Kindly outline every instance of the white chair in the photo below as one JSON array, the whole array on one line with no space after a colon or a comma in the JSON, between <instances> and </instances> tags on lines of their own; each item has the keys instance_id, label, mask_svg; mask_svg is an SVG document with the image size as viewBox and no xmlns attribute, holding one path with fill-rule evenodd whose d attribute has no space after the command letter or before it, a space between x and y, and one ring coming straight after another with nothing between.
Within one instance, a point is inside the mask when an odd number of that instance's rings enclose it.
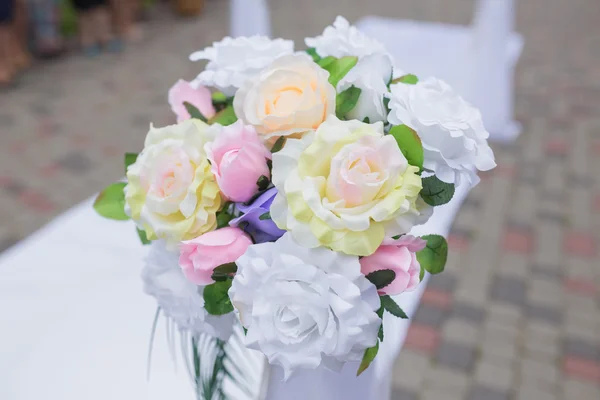
<instances>
[{"instance_id":1,"label":"white chair","mask_svg":"<svg viewBox=\"0 0 600 400\"><path fill-rule=\"evenodd\" d=\"M491 140L505 142L513 141L519 134L522 127L513 120L514 94L514 69L522 51L523 37L513 31L514 15L514 0L479 0L472 26L465 26L407 20L399 20L370 16L359 20L356 25L361 31L383 43L390 52L401 70L421 76L436 76L446 81L481 110L486 125L491 135Z\"/></svg>"},{"instance_id":2,"label":"white chair","mask_svg":"<svg viewBox=\"0 0 600 400\"><path fill-rule=\"evenodd\" d=\"M230 0L230 36L234 37L260 35L267 36L271 36L271 26L269 16L269 9L266 0Z\"/></svg>"}]
</instances>

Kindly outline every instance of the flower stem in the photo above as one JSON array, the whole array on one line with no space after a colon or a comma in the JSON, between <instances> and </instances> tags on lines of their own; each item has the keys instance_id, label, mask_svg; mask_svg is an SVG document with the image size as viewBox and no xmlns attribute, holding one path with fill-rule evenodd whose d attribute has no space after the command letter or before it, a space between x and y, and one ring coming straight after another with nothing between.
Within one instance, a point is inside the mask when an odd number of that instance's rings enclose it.
<instances>
[{"instance_id":1,"label":"flower stem","mask_svg":"<svg viewBox=\"0 0 600 400\"><path fill-rule=\"evenodd\" d=\"M197 342L196 338L192 335L193 362L195 375L195 382L196 396L197 400L202 400L201 393L201 389L200 366L200 358L198 352Z\"/></svg>"}]
</instances>

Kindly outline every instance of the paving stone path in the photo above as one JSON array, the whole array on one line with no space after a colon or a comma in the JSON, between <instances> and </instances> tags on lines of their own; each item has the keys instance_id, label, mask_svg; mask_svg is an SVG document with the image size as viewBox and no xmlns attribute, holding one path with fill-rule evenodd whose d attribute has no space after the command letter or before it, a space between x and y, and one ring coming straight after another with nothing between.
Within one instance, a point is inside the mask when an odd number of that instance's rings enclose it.
<instances>
[{"instance_id":1,"label":"paving stone path","mask_svg":"<svg viewBox=\"0 0 600 400\"><path fill-rule=\"evenodd\" d=\"M600 177L600 2L596 0L518 0L517 28L527 39L517 75L517 118L525 125L524 133L513 146L494 146L499 168L482 176L482 183L473 190L456 220L450 236L451 254L446 273L431 279L395 369L395 400L554 400L600 400ZM206 13L198 20L176 20L163 10L157 10L146 25L147 39L119 55L104 55L92 60L76 56L37 66L22 78L18 88L0 93L0 251L19 241L62 212L122 176L122 153L140 150L150 120L160 126L174 121L165 99L168 88L179 77L190 79L200 70L199 65L186 61L186 55L227 34L228 6L226 0L207 0ZM352 20L370 14L468 24L475 4L472 0L271 0L275 34L301 41L304 36L317 34L340 13Z\"/></svg>"}]
</instances>

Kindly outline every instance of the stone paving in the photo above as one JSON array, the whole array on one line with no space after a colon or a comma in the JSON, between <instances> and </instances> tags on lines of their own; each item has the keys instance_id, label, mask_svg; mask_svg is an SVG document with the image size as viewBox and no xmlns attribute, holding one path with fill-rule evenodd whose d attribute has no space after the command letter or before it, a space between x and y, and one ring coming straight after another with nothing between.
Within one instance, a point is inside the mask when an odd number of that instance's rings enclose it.
<instances>
[{"instance_id":1,"label":"stone paving","mask_svg":"<svg viewBox=\"0 0 600 400\"><path fill-rule=\"evenodd\" d=\"M526 45L517 73L517 116L526 129L515 145L494 146L499 168L482 176L482 183L472 191L456 220L450 236L451 254L446 273L432 278L414 319L394 373L394 400L554 400L600 400L600 178L600 2L596 0L517 0L517 29L525 35ZM28 235L58 214L122 176L122 152L140 150L149 121L161 126L174 120L165 99L168 88L179 76L190 80L199 70L199 66L186 61L187 54L227 34L227 1L208 0L205 14L198 20L176 20L163 10L156 10L146 25L147 39L119 55L103 55L93 61L77 56L34 67L14 90L0 92L0 251ZM318 33L340 13L352 20L370 14L468 24L472 15L473 0L271 0L275 34L299 40Z\"/></svg>"}]
</instances>

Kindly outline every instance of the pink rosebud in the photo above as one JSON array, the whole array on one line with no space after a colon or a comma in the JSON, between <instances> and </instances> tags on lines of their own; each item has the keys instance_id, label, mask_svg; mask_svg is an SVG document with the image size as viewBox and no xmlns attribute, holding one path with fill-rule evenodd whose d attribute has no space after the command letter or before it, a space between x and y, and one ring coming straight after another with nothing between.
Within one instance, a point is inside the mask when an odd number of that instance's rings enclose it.
<instances>
[{"instance_id":1,"label":"pink rosebud","mask_svg":"<svg viewBox=\"0 0 600 400\"><path fill-rule=\"evenodd\" d=\"M419 282L420 266L415 254L426 246L426 241L410 235L405 235L397 240L390 239L386 239L378 249L372 255L364 257L360 259L361 271L365 276L375 271L388 269L394 271L396 275L393 282L378 291L380 295L397 295L403 292L415 289Z\"/></svg>"},{"instance_id":2,"label":"pink rosebud","mask_svg":"<svg viewBox=\"0 0 600 400\"><path fill-rule=\"evenodd\" d=\"M263 144L254 128L250 126L244 126L239 119L236 123L221 128L214 141L205 146L206 153L211 163L211 169L224 196L235 202L245 202L251 199L259 190L257 182L262 175L270 180L270 173L267 163L267 159L271 159L271 153Z\"/></svg>"},{"instance_id":3,"label":"pink rosebud","mask_svg":"<svg viewBox=\"0 0 600 400\"><path fill-rule=\"evenodd\" d=\"M196 90L191 86L189 82L179 79L174 86L170 88L168 95L168 101L171 107L172 111L176 114L178 123L190 119L191 116L184 104L184 102L189 103L198 109L203 116L208 119L213 117L216 112L212 103L212 99L210 90L200 85Z\"/></svg>"},{"instance_id":4,"label":"pink rosebud","mask_svg":"<svg viewBox=\"0 0 600 400\"><path fill-rule=\"evenodd\" d=\"M215 282L211 277L215 268L221 265L234 262L242 255L252 243L251 238L239 228L229 227L223 228L208 232L194 239L182 242L180 246L180 253L179 264L188 280L198 285L207 285Z\"/></svg>"}]
</instances>

